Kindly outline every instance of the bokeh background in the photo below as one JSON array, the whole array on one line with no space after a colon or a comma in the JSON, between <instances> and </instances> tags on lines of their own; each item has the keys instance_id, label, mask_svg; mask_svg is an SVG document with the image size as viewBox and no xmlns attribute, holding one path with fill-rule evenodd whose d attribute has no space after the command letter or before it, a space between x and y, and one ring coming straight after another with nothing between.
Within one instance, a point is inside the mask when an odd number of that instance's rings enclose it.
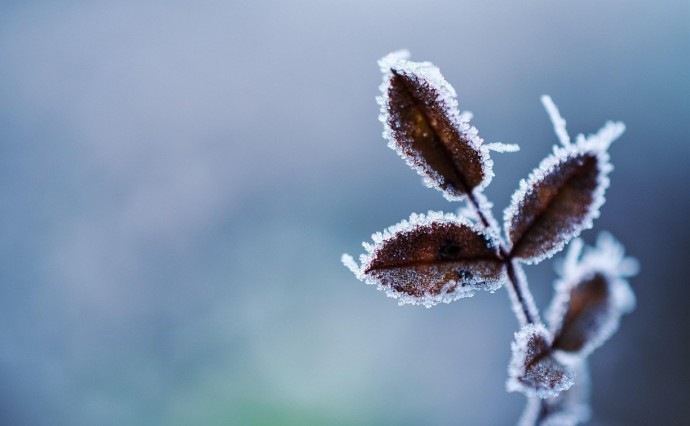
<instances>
[{"instance_id":1,"label":"bokeh background","mask_svg":"<svg viewBox=\"0 0 690 426\"><path fill-rule=\"evenodd\" d=\"M616 168L602 216L584 236L591 243L598 229L609 229L643 265L632 285L638 296L638 310L623 319L620 333L592 356L594 425L690 425L690 263L687 258L690 245L690 4L687 0L647 1L260 1L2 1L0 11L0 425L510 425L523 410L524 396L504 392L510 341L517 325L504 290L433 308L402 306L359 281L339 263L341 252L361 253L360 241L415 212L457 208L430 189L384 144L374 99L380 80L376 59L395 49L410 48L414 59L434 61L458 91L461 107L475 112L475 123L485 140L520 144L520 153L494 154L496 177L487 192L499 217L513 190L557 141L538 97L548 92L560 107L571 134L595 132L608 118L625 121L629 130L610 150ZM526 270L539 305L548 304L554 274L551 261Z\"/></svg>"}]
</instances>

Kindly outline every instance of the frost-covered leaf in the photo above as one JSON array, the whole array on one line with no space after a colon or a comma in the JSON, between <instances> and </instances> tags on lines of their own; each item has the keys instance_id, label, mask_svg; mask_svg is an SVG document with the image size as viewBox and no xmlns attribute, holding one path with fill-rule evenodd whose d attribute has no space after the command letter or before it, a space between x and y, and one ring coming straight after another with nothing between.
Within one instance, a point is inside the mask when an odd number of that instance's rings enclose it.
<instances>
[{"instance_id":1,"label":"frost-covered leaf","mask_svg":"<svg viewBox=\"0 0 690 426\"><path fill-rule=\"evenodd\" d=\"M509 377L507 383L507 391L518 391L541 398L553 397L572 386L575 372L554 358L551 349L551 342L548 331L542 324L528 324L515 334L515 341L511 344L512 356L509 368Z\"/></svg>"},{"instance_id":2,"label":"frost-covered leaf","mask_svg":"<svg viewBox=\"0 0 690 426\"><path fill-rule=\"evenodd\" d=\"M512 244L514 257L531 263L535 263L554 254L571 238L584 228L590 226L595 208L596 190L601 187L600 179L601 169L595 153L571 152L560 157L552 156L547 158L522 186L513 198L513 202L506 215L506 231Z\"/></svg>"},{"instance_id":3,"label":"frost-covered leaf","mask_svg":"<svg viewBox=\"0 0 690 426\"><path fill-rule=\"evenodd\" d=\"M578 239L571 244L566 257L560 266L560 278L555 284L556 293L547 314L554 337L554 348L576 357L585 357L610 337L617 329L622 315L632 310L635 304L635 298L626 278L635 274L638 268L637 263L634 259L625 257L623 248L609 233L600 233L595 247L586 249L581 257L582 241Z\"/></svg>"},{"instance_id":4,"label":"frost-covered leaf","mask_svg":"<svg viewBox=\"0 0 690 426\"><path fill-rule=\"evenodd\" d=\"M512 245L512 256L527 263L536 263L555 254L583 230L591 227L594 219L599 216L599 209L604 202L604 193L609 184L608 174L612 169L607 151L610 144L622 134L625 126L621 123L608 123L597 134L586 137L579 134L575 143L571 144L565 133L565 123L557 121L557 110L549 110L563 146L555 146L553 154L544 159L526 180L521 181L519 189L513 195L511 205L504 211L504 225L507 236Z\"/></svg>"},{"instance_id":5,"label":"frost-covered leaf","mask_svg":"<svg viewBox=\"0 0 690 426\"><path fill-rule=\"evenodd\" d=\"M493 175L492 164L487 147L483 146L483 141L477 134L477 130L469 124L470 113L459 114L455 90L445 80L437 67L428 62L413 62L408 60L409 52L401 51L390 54L378 61L383 74L382 95L377 98L381 108L380 119L384 125L384 135L390 147L398 152L424 179L427 186L440 189L448 200L457 200L474 190L480 190L488 185Z\"/></svg>"},{"instance_id":6,"label":"frost-covered leaf","mask_svg":"<svg viewBox=\"0 0 690 426\"><path fill-rule=\"evenodd\" d=\"M367 253L361 255L359 266L349 254L342 257L343 263L354 272L358 279L375 285L390 297L398 298L400 304L421 304L429 307L441 302L447 303L462 297L472 296L476 290L496 291L506 279L506 267L497 255L498 244L493 238L467 219L448 214L429 212L428 215L412 215L409 219L372 236L374 244L363 243Z\"/></svg>"},{"instance_id":7,"label":"frost-covered leaf","mask_svg":"<svg viewBox=\"0 0 690 426\"><path fill-rule=\"evenodd\" d=\"M590 386L589 373L586 364L582 362L573 366L577 379L571 388L562 392L558 396L541 400L536 397L530 397L526 408L518 424L520 426L574 426L585 423L589 420L591 413L589 405L589 396Z\"/></svg>"}]
</instances>

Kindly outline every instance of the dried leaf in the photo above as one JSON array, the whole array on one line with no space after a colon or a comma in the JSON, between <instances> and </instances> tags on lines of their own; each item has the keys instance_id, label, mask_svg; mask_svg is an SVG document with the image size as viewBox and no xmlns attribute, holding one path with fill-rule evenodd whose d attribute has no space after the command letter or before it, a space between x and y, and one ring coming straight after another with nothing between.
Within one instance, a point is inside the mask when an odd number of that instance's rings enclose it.
<instances>
[{"instance_id":1,"label":"dried leaf","mask_svg":"<svg viewBox=\"0 0 690 426\"><path fill-rule=\"evenodd\" d=\"M513 195L511 205L504 211L504 225L508 238L512 245L512 256L527 263L536 263L557 253L573 238L585 229L591 228L593 220L599 216L599 209L604 202L604 193L609 184L608 174L612 169L607 151L609 144L623 132L624 128L622 124L608 123L600 132L587 138L579 135L575 144L569 144L559 147L554 147L554 153L542 161L526 180L521 181L519 189Z\"/></svg>"},{"instance_id":2,"label":"dried leaf","mask_svg":"<svg viewBox=\"0 0 690 426\"><path fill-rule=\"evenodd\" d=\"M523 327L519 332L515 333L515 340L511 345L513 354L509 367L509 378L507 382L507 391L518 391L541 398L553 397L558 395L561 391L568 389L574 382L574 372L554 358L551 349L551 343L548 332L542 324L530 324Z\"/></svg>"},{"instance_id":3,"label":"dried leaf","mask_svg":"<svg viewBox=\"0 0 690 426\"><path fill-rule=\"evenodd\" d=\"M412 215L410 219L390 228L383 233L373 235L374 245L364 243L367 253L360 256L360 266L348 255L343 255L343 263L351 269L360 280L376 285L391 297L398 298L400 303L421 304L429 307L441 302L447 303L462 297L472 296L476 290L496 291L506 279L506 267L498 257L498 244L494 239L468 220L449 214L430 212L428 215Z\"/></svg>"},{"instance_id":4,"label":"dried leaf","mask_svg":"<svg viewBox=\"0 0 690 426\"><path fill-rule=\"evenodd\" d=\"M547 314L554 336L553 348L575 357L585 357L611 336L618 327L622 314L634 309L635 298L625 277L632 275L637 271L636 260L625 257L621 245L608 234L602 233L599 237L595 248L587 250L581 259L582 242L578 239L574 241L569 250L565 261L560 268L561 279L556 283L556 294Z\"/></svg>"},{"instance_id":5,"label":"dried leaf","mask_svg":"<svg viewBox=\"0 0 690 426\"><path fill-rule=\"evenodd\" d=\"M554 344L555 348L569 352L578 352L597 334L610 316L608 307L610 295L607 277L599 273L584 279L571 289L569 296L569 302L562 328L556 336Z\"/></svg>"},{"instance_id":6,"label":"dried leaf","mask_svg":"<svg viewBox=\"0 0 690 426\"><path fill-rule=\"evenodd\" d=\"M589 400L590 382L588 369L586 363L582 362L573 366L577 379L571 388L562 392L556 397L544 399L530 397L526 408L517 425L521 426L574 426L584 423L589 420L591 413L589 406Z\"/></svg>"},{"instance_id":7,"label":"dried leaf","mask_svg":"<svg viewBox=\"0 0 690 426\"><path fill-rule=\"evenodd\" d=\"M474 190L479 190L487 186L493 175L488 149L482 145L483 140L477 136L477 130L469 124L469 114L459 114L455 90L446 82L437 67L428 62L412 62L407 60L408 52L397 52L380 59L379 64L384 75L384 81L381 87L382 96L377 98L381 108L380 120L384 123L384 136L389 142L389 146L398 152L424 179L427 186L440 189L448 200L457 200Z\"/></svg>"}]
</instances>

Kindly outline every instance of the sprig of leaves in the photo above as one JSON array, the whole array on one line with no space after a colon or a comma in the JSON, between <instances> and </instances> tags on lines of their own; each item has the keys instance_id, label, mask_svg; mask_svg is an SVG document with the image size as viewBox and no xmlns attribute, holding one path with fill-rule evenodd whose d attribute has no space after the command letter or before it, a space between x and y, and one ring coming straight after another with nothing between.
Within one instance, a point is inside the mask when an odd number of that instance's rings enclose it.
<instances>
[{"instance_id":1,"label":"sprig of leaves","mask_svg":"<svg viewBox=\"0 0 690 426\"><path fill-rule=\"evenodd\" d=\"M558 363L558 368L541 372L528 371L531 364L521 354L534 346L524 336L533 333L531 326L524 327L516 335L507 385L508 390L517 390L543 399L541 405L530 402L523 416L523 425L575 425L588 419L589 413L587 400L589 379L586 366L588 356L612 336L618 327L622 315L635 309L635 297L626 278L636 274L639 268L637 260L624 256L623 246L605 231L598 235L596 246L585 248L581 239L574 240L570 245L567 253L557 269L560 276L554 285L555 294L546 314L549 325L548 331L542 325L539 330L542 343L534 356L539 359L551 359ZM557 388L556 384L545 391L540 390L553 382L552 376L562 366L572 371L582 385L570 390L568 386L558 390L568 390L561 395L549 390ZM525 377L531 379L534 385L525 384ZM542 374L538 379L533 376Z\"/></svg>"},{"instance_id":2,"label":"sprig of leaves","mask_svg":"<svg viewBox=\"0 0 690 426\"><path fill-rule=\"evenodd\" d=\"M426 215L414 214L409 219L372 236L373 243L363 243L366 252L360 256L359 265L350 255L343 255L342 261L359 279L373 285L403 304L421 304L427 307L471 296L478 290L494 291L507 284L522 329L516 333L507 387L545 402L523 416L523 420L546 425L545 419L564 417L567 407L580 406L571 401L575 392L566 398L558 395L572 386L577 371L583 371L586 357L615 331L622 313L629 312L634 305L634 296L625 279L636 272L635 260L624 257L622 247L608 234L601 235L596 247L581 255L582 241L575 240L561 269L561 278L556 285L556 294L548 312L550 329L542 324L519 263L535 264L556 254L583 231L591 227L603 204L611 169L608 148L626 129L622 123L609 122L595 135L578 135L572 143L565 123L549 96L541 97L560 143L519 186L504 214L503 237L482 190L488 186L494 174L490 151L515 152L519 147L498 143L486 144L471 123L472 113L459 111L456 92L432 63L410 61L408 52L400 50L378 61L384 78L378 100L387 144L421 175L426 185L437 189L449 200L465 202L456 215L430 212ZM571 416L575 424L586 416Z\"/></svg>"}]
</instances>

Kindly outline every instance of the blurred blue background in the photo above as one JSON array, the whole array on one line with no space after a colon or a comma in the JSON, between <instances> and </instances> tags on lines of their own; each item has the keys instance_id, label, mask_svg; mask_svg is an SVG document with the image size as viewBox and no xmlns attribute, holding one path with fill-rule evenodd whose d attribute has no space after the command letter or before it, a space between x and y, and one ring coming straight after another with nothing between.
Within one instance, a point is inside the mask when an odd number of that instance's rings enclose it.
<instances>
[{"instance_id":1,"label":"blurred blue background","mask_svg":"<svg viewBox=\"0 0 690 426\"><path fill-rule=\"evenodd\" d=\"M524 396L504 392L510 341L517 325L504 290L433 308L402 306L358 281L339 263L341 252L360 254L360 241L415 212L457 208L430 189L384 144L375 99L381 79L375 60L395 49L410 48L414 59L434 61L458 91L461 108L471 110L485 140L520 144L520 153L494 155L496 177L487 192L499 217L513 190L557 141L538 97L548 92L559 106L572 134L594 132L608 119L623 120L629 130L610 150L615 167L607 202L594 229L609 229L642 264L642 273L631 281L638 298L638 310L623 319L620 333L592 356L594 425L689 425L690 248L690 4L686 1L353 1L229 2L171 1L3 1L0 10L0 425L511 425L523 409ZM550 262L526 269L539 306L548 304L554 272ZM584 238L592 243L597 231L587 231Z\"/></svg>"}]
</instances>

